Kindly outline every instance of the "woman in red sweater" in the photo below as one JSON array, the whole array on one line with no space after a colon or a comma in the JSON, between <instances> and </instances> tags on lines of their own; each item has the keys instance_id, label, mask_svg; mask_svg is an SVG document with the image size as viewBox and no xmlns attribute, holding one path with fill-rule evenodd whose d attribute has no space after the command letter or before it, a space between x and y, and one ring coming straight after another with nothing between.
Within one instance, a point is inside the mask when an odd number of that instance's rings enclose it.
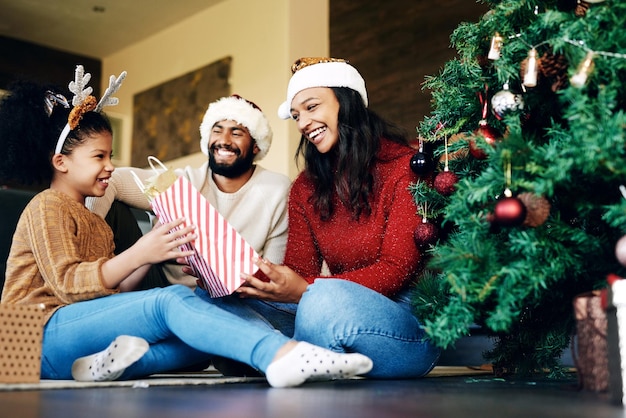
<instances>
[{"instance_id":1,"label":"woman in red sweater","mask_svg":"<svg viewBox=\"0 0 626 418\"><path fill-rule=\"evenodd\" d=\"M327 58L302 58L294 64L286 101L279 107L279 117L293 119L302 135L297 153L304 158L305 168L293 183L289 198L289 235L284 265L275 265L263 260L257 261L267 280L248 276L246 285L237 290L239 296L246 299L258 299L278 310L271 313L267 308L261 312L269 322L296 338L341 352L357 352L369 356L375 364L368 377L397 378L421 377L433 369L440 351L428 340L419 320L411 313L410 289L421 273L421 253L414 243L413 232L421 220L408 188L417 178L410 168L410 160L415 151L409 147L405 137L367 108L367 94L364 81L356 69L343 60ZM291 327L287 317L278 311L294 308ZM331 274L321 278L322 264L325 260ZM261 306L257 300L249 306Z\"/></svg>"}]
</instances>

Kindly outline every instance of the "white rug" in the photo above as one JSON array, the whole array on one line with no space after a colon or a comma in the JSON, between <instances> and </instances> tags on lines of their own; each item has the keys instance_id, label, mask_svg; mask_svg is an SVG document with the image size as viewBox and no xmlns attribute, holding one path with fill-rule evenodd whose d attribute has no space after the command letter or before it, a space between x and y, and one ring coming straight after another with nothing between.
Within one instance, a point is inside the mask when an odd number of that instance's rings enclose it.
<instances>
[{"instance_id":1,"label":"white rug","mask_svg":"<svg viewBox=\"0 0 626 418\"><path fill-rule=\"evenodd\" d=\"M187 386L210 385L241 383L256 383L267 384L265 378L259 377L225 377L214 369L210 368L203 372L189 373L158 374L137 380L102 382L80 382L72 380L42 380L38 383L0 383L0 391L14 391L64 389L102 388L107 387L117 387L146 388L160 386ZM440 366L436 367L426 377L435 378L439 377L460 376L491 375L492 371L491 366L486 365L479 367L454 367ZM354 379L362 379L358 377Z\"/></svg>"},{"instance_id":2,"label":"white rug","mask_svg":"<svg viewBox=\"0 0 626 418\"><path fill-rule=\"evenodd\" d=\"M0 391L15 391L38 390L61 389L74 389L93 388L116 387L146 388L158 386L186 386L227 384L238 383L263 383L267 381L263 378L259 377L225 377L218 373L203 373L181 374L171 374L153 375L143 379L138 380L99 382L80 382L72 380L42 380L38 383L0 383Z\"/></svg>"}]
</instances>

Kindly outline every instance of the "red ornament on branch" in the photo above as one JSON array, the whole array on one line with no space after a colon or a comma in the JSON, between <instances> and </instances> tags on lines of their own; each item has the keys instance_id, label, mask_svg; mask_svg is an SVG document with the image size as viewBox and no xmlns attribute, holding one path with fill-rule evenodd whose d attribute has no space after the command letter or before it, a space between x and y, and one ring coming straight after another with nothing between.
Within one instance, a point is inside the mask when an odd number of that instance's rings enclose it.
<instances>
[{"instance_id":1,"label":"red ornament on branch","mask_svg":"<svg viewBox=\"0 0 626 418\"><path fill-rule=\"evenodd\" d=\"M526 218L527 210L523 202L518 197L513 197L510 189L505 189L505 197L498 200L494 208L493 214L490 220L498 225L508 227L513 226L517 226L522 224Z\"/></svg>"},{"instance_id":2,"label":"red ornament on branch","mask_svg":"<svg viewBox=\"0 0 626 418\"><path fill-rule=\"evenodd\" d=\"M458 182L458 177L452 172L444 170L436 175L434 181L433 186L437 192L444 196L448 196L452 194L455 190Z\"/></svg>"},{"instance_id":3,"label":"red ornament on branch","mask_svg":"<svg viewBox=\"0 0 626 418\"><path fill-rule=\"evenodd\" d=\"M445 159L444 170L436 175L433 184L434 189L439 193L444 196L448 196L452 194L455 190L459 179L458 179L457 175L449 171L448 157L447 138L448 137L444 138L445 150Z\"/></svg>"},{"instance_id":4,"label":"red ornament on branch","mask_svg":"<svg viewBox=\"0 0 626 418\"><path fill-rule=\"evenodd\" d=\"M424 218L422 222L418 224L413 234L414 240L418 248L422 248L434 243L437 240L439 233L438 227L434 224Z\"/></svg>"},{"instance_id":5,"label":"red ornament on branch","mask_svg":"<svg viewBox=\"0 0 626 418\"><path fill-rule=\"evenodd\" d=\"M474 131L474 135L481 137L491 146L495 146L496 142L503 136L497 130L488 124L487 120L488 110L487 92L488 86L485 87L485 92L478 92L477 94L482 107L482 115L478 128ZM475 158L481 160L487 158L487 154L476 145L475 139L471 139L469 142L469 146L470 154Z\"/></svg>"},{"instance_id":6,"label":"red ornament on branch","mask_svg":"<svg viewBox=\"0 0 626 418\"><path fill-rule=\"evenodd\" d=\"M416 226L413 235L415 243L418 248L423 248L431 244L435 243L437 239L439 234L439 230L437 226L433 223L429 222L427 215L427 211L428 203L424 202L422 209L422 222Z\"/></svg>"}]
</instances>

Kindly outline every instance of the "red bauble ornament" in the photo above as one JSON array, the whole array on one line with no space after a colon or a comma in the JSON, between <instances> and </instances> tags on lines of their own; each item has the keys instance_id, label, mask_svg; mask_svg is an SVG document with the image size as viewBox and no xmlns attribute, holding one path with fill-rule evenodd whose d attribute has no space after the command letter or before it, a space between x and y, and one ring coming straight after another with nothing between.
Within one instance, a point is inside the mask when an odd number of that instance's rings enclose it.
<instances>
[{"instance_id":1,"label":"red bauble ornament","mask_svg":"<svg viewBox=\"0 0 626 418\"><path fill-rule=\"evenodd\" d=\"M501 134L494 128L489 125L485 119L482 119L479 123L478 128L474 131L474 135L482 137L490 146L495 146L496 142L501 138ZM469 147L471 155L475 158L481 160L487 158L487 154L483 150L476 146L476 142L473 139L469 141Z\"/></svg>"},{"instance_id":2,"label":"red bauble ornament","mask_svg":"<svg viewBox=\"0 0 626 418\"><path fill-rule=\"evenodd\" d=\"M456 189L456 184L458 181L458 177L453 172L447 171L442 171L436 175L433 185L434 189L439 193L444 196L448 196L452 194Z\"/></svg>"},{"instance_id":3,"label":"red bauble ornament","mask_svg":"<svg viewBox=\"0 0 626 418\"><path fill-rule=\"evenodd\" d=\"M436 225L426 220L418 224L413 234L414 240L417 246L417 247L421 248L433 243L437 240L439 232Z\"/></svg>"},{"instance_id":4,"label":"red bauble ornament","mask_svg":"<svg viewBox=\"0 0 626 418\"><path fill-rule=\"evenodd\" d=\"M502 226L517 226L522 224L526 218L527 210L522 201L516 197L508 196L499 200L495 205L492 220L495 223Z\"/></svg>"}]
</instances>

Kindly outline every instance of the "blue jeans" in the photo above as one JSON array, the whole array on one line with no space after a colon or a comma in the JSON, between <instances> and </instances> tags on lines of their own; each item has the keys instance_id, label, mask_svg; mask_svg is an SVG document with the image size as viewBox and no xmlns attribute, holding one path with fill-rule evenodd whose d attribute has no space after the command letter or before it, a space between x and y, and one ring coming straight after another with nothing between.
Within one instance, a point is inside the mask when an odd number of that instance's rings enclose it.
<instances>
[{"instance_id":1,"label":"blue jeans","mask_svg":"<svg viewBox=\"0 0 626 418\"><path fill-rule=\"evenodd\" d=\"M411 311L409 291L400 292L393 300L361 285L346 280L320 278L308 287L298 304L281 304L249 299L241 299L234 295L212 300L202 288L195 292L204 299L251 322L269 329L277 329L296 340L305 341L339 352L357 352L372 358L375 367L366 376L373 378L413 378L425 376L435 366L441 350L429 341L421 324Z\"/></svg>"},{"instance_id":2,"label":"blue jeans","mask_svg":"<svg viewBox=\"0 0 626 418\"><path fill-rule=\"evenodd\" d=\"M44 326L42 354L41 377L45 379L71 379L71 365L78 358L104 350L118 335L130 335L144 338L150 345L149 351L137 362L126 369L121 379L133 379L194 365L215 355L231 358L265 371L280 347L289 341L288 337L266 327L260 327L219 308L204 302L186 286L175 285L162 288L117 294L96 299L74 303L58 309Z\"/></svg>"}]
</instances>

